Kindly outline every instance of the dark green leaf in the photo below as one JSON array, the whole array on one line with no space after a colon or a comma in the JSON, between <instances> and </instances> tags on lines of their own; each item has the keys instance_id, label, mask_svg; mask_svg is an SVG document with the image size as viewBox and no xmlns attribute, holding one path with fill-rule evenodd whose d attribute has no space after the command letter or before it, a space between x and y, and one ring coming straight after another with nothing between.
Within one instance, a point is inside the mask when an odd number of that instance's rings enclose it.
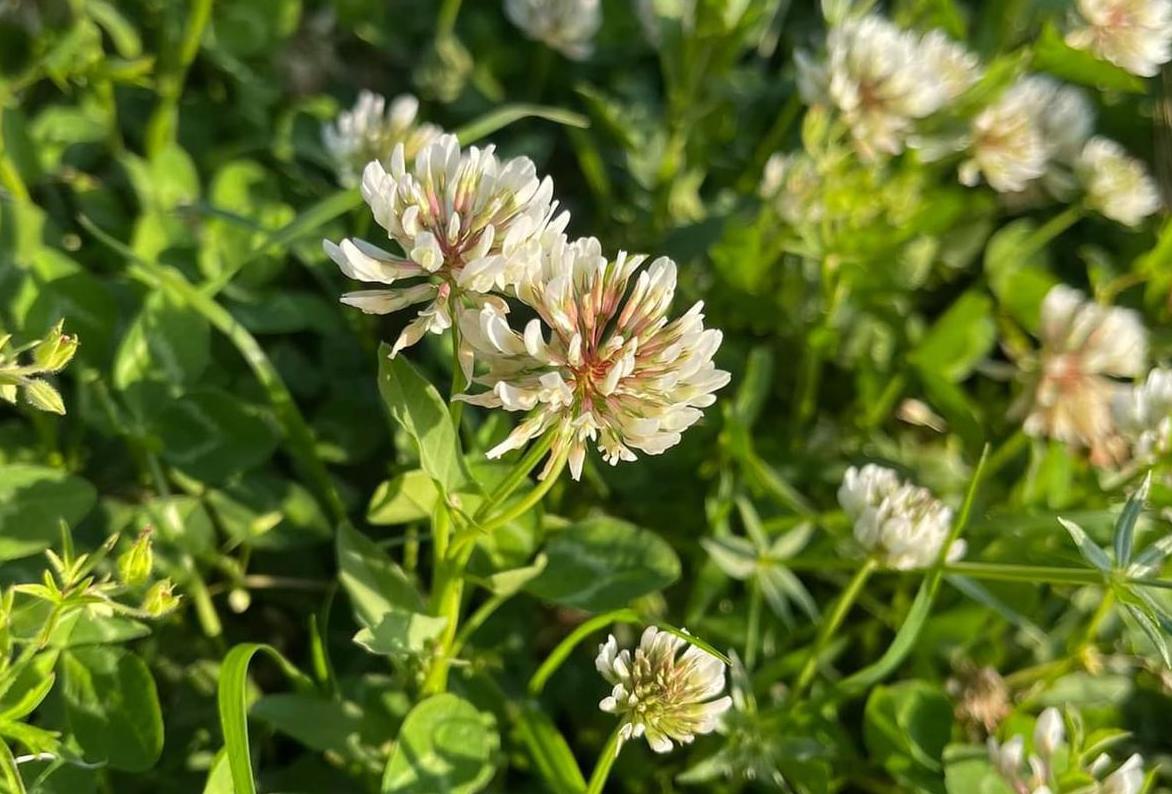
<instances>
[{"instance_id":1,"label":"dark green leaf","mask_svg":"<svg viewBox=\"0 0 1172 794\"><path fill-rule=\"evenodd\" d=\"M483 789L492 779L495 771L492 760L499 747L499 738L490 716L480 712L470 703L452 694L440 694L422 701L407 715L384 773L381 790L385 794L472 794Z\"/></svg>"},{"instance_id":2,"label":"dark green leaf","mask_svg":"<svg viewBox=\"0 0 1172 794\"><path fill-rule=\"evenodd\" d=\"M56 469L22 464L0 465L0 560L11 560L35 554L49 547L60 537L61 521L72 527L83 518L96 503L96 491L87 481Z\"/></svg>"}]
</instances>

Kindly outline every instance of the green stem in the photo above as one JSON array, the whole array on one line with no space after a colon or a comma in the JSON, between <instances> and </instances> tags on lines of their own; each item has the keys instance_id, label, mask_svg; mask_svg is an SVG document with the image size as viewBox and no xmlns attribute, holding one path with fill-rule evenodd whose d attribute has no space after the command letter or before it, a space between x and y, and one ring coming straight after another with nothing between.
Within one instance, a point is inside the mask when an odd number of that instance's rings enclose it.
<instances>
[{"instance_id":1,"label":"green stem","mask_svg":"<svg viewBox=\"0 0 1172 794\"><path fill-rule=\"evenodd\" d=\"M1101 584L1103 580L1102 574L1096 571L1085 569L991 563L967 562L954 562L941 567L944 574L957 574L979 579L999 581L1025 582L1034 584L1085 585Z\"/></svg>"},{"instance_id":2,"label":"green stem","mask_svg":"<svg viewBox=\"0 0 1172 794\"><path fill-rule=\"evenodd\" d=\"M486 521L480 530L485 533L490 533L522 516L539 504L544 497L556 482L566 462L566 454L562 453L557 456L545 478L527 494L511 506Z\"/></svg>"},{"instance_id":3,"label":"green stem","mask_svg":"<svg viewBox=\"0 0 1172 794\"><path fill-rule=\"evenodd\" d=\"M1029 444L1029 438L1023 430L1019 429L1007 439L990 455L987 465L988 474L994 474L1023 452Z\"/></svg>"},{"instance_id":4,"label":"green stem","mask_svg":"<svg viewBox=\"0 0 1172 794\"><path fill-rule=\"evenodd\" d=\"M1078 203L1069 206L1041 226L1022 243L1017 255L1020 261L1024 261L1043 249L1050 242L1077 222L1083 216L1083 208Z\"/></svg>"},{"instance_id":5,"label":"green stem","mask_svg":"<svg viewBox=\"0 0 1172 794\"><path fill-rule=\"evenodd\" d=\"M512 494L515 490L527 477L549 450L552 445L554 438L554 433L547 433L531 445L529 449L478 509L473 520L479 523L493 510Z\"/></svg>"},{"instance_id":6,"label":"green stem","mask_svg":"<svg viewBox=\"0 0 1172 794\"><path fill-rule=\"evenodd\" d=\"M748 636L746 641L745 658L745 668L751 672L755 668L759 643L762 596L760 585L755 578L750 583L748 618Z\"/></svg>"},{"instance_id":7,"label":"green stem","mask_svg":"<svg viewBox=\"0 0 1172 794\"><path fill-rule=\"evenodd\" d=\"M1073 651L1078 652L1093 645L1103 623L1112 612L1115 598L1113 590L1108 589L1103 594L1096 609L1086 627L1080 641Z\"/></svg>"},{"instance_id":8,"label":"green stem","mask_svg":"<svg viewBox=\"0 0 1172 794\"><path fill-rule=\"evenodd\" d=\"M157 87L159 102L147 125L146 148L148 155L154 155L176 139L179 101L188 69L198 52L205 28L211 17L213 0L191 0L182 38L176 53L176 59L158 76Z\"/></svg>"},{"instance_id":9,"label":"green stem","mask_svg":"<svg viewBox=\"0 0 1172 794\"><path fill-rule=\"evenodd\" d=\"M508 596L494 595L488 599L466 620L456 636L450 651L452 656L458 656L470 637L477 630L508 600Z\"/></svg>"},{"instance_id":10,"label":"green stem","mask_svg":"<svg viewBox=\"0 0 1172 794\"><path fill-rule=\"evenodd\" d=\"M610 735L599 756L587 787L586 794L602 794L606 782L612 767L620 752L620 731L622 726L620 724Z\"/></svg>"},{"instance_id":11,"label":"green stem","mask_svg":"<svg viewBox=\"0 0 1172 794\"><path fill-rule=\"evenodd\" d=\"M437 38L450 35L454 32L454 28L462 5L462 0L443 0L443 4L440 8L437 18L436 33Z\"/></svg>"},{"instance_id":12,"label":"green stem","mask_svg":"<svg viewBox=\"0 0 1172 794\"><path fill-rule=\"evenodd\" d=\"M637 624L643 621L633 610L624 608L596 616L582 623L561 641L548 656L531 678L528 687L529 693L535 697L540 695L545 685L577 645L594 632L613 623L630 623Z\"/></svg>"},{"instance_id":13,"label":"green stem","mask_svg":"<svg viewBox=\"0 0 1172 794\"><path fill-rule=\"evenodd\" d=\"M460 359L461 336L458 322L453 322L451 328L452 356L452 378L449 405L449 410L452 424L459 437L464 403L455 399L456 395L463 393L468 386L466 381ZM457 296L454 300L458 300Z\"/></svg>"},{"instance_id":14,"label":"green stem","mask_svg":"<svg viewBox=\"0 0 1172 794\"><path fill-rule=\"evenodd\" d=\"M858 569L836 603L832 612L822 623L812 651L800 673L793 691L793 699L798 699L812 681L818 667L819 660L826 646L839 627L862 590L868 579L878 566L877 560L873 557L868 557Z\"/></svg>"}]
</instances>

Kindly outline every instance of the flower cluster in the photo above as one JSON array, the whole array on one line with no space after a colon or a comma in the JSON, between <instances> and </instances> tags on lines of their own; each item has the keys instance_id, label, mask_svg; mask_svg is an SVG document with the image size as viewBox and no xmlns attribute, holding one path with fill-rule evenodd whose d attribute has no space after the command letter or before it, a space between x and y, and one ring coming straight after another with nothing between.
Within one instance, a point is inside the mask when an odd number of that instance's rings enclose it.
<instances>
[{"instance_id":1,"label":"flower cluster","mask_svg":"<svg viewBox=\"0 0 1172 794\"><path fill-rule=\"evenodd\" d=\"M1127 154L1117 142L1101 137L1095 137L1087 142L1076 162L1076 172L1085 188L1087 205L1109 218L1125 225L1134 226L1160 209L1161 201L1157 186L1141 162Z\"/></svg>"},{"instance_id":2,"label":"flower cluster","mask_svg":"<svg viewBox=\"0 0 1172 794\"><path fill-rule=\"evenodd\" d=\"M856 540L886 567L904 570L927 567L936 562L949 535L953 517L952 510L935 498L927 489L902 481L893 470L873 464L867 464L861 468L851 467L846 471L838 493L839 503L852 521ZM964 554L965 544L957 539L948 549L946 558L953 561Z\"/></svg>"},{"instance_id":3,"label":"flower cluster","mask_svg":"<svg viewBox=\"0 0 1172 794\"><path fill-rule=\"evenodd\" d=\"M363 89L353 108L340 114L334 124L325 126L322 133L323 143L334 162L340 183L348 188L356 185L363 168L371 161L386 162L397 146L402 144L407 159L414 158L417 152L440 136L443 132L437 125L416 122L420 103L413 95L400 95L388 104L383 96Z\"/></svg>"},{"instance_id":4,"label":"flower cluster","mask_svg":"<svg viewBox=\"0 0 1172 794\"><path fill-rule=\"evenodd\" d=\"M1094 115L1090 104L1083 93L1047 77L1030 75L1020 79L1000 96L997 101L980 112L972 121L968 148L969 158L961 165L960 177L963 184L974 185L982 178L999 193L1019 193L1040 182L1054 193L1068 187L1069 178L1062 179L1092 132Z\"/></svg>"},{"instance_id":5,"label":"flower cluster","mask_svg":"<svg viewBox=\"0 0 1172 794\"><path fill-rule=\"evenodd\" d=\"M978 59L937 30L921 35L903 30L876 14L847 20L829 31L824 61L798 54L799 87L806 102L834 106L849 127L859 152L867 158L901 153L917 122L939 111L970 88L980 76Z\"/></svg>"},{"instance_id":6,"label":"flower cluster","mask_svg":"<svg viewBox=\"0 0 1172 794\"><path fill-rule=\"evenodd\" d=\"M1016 410L1025 413L1024 429L1028 435L1052 438L1072 446L1089 448L1093 462L1104 464L1121 457L1112 409L1122 385L1113 378L1133 378L1144 374L1147 355L1147 333L1138 314L1128 309L1105 307L1087 300L1080 291L1060 284L1049 291L1042 303L1040 332L1041 349L1035 358L1022 362L1030 377L1029 386Z\"/></svg>"},{"instance_id":7,"label":"flower cluster","mask_svg":"<svg viewBox=\"0 0 1172 794\"><path fill-rule=\"evenodd\" d=\"M1131 459L1143 462L1172 451L1172 370L1157 368L1151 371L1144 382L1131 388L1123 388L1116 393L1113 405L1113 415L1120 434L1129 447Z\"/></svg>"},{"instance_id":8,"label":"flower cluster","mask_svg":"<svg viewBox=\"0 0 1172 794\"><path fill-rule=\"evenodd\" d=\"M821 194L824 186L815 161L804 152L791 154L774 153L767 162L758 191L762 199L768 201L779 217L788 224L793 226L819 222L825 215Z\"/></svg>"},{"instance_id":9,"label":"flower cluster","mask_svg":"<svg viewBox=\"0 0 1172 794\"><path fill-rule=\"evenodd\" d=\"M1158 74L1159 66L1172 60L1172 2L1168 0L1077 0L1077 25L1068 35L1066 41L1070 46L1086 50L1138 76L1150 77Z\"/></svg>"},{"instance_id":10,"label":"flower cluster","mask_svg":"<svg viewBox=\"0 0 1172 794\"><path fill-rule=\"evenodd\" d=\"M599 648L595 667L614 689L599 704L600 710L621 716L622 723L619 729L620 742L644 736L654 752L665 753L673 749L673 743L690 744L697 735L711 733L733 702L729 696L716 697L725 689L725 665L720 659L681 638L653 627L647 627L635 651L619 650L613 634Z\"/></svg>"},{"instance_id":11,"label":"flower cluster","mask_svg":"<svg viewBox=\"0 0 1172 794\"><path fill-rule=\"evenodd\" d=\"M393 344L392 357L421 338L457 326L461 364L469 381L488 390L457 396L468 403L529 413L510 436L488 453L495 458L547 432L553 432L553 453L542 477L567 460L573 477L580 477L588 443L595 442L607 461L634 460L636 450L655 455L678 443L683 431L697 422L729 378L712 360L721 342L720 331L704 329L701 303L674 321L667 316L676 288L676 265L662 256L641 271L645 258L621 252L610 260L593 237L570 241L564 233L569 214L558 214L550 179L539 179L529 158L498 161L491 148L461 150L454 136L444 135L421 150L408 170L402 143L395 147L388 168L375 159L365 169L361 190L377 222L404 253L398 256L363 240L325 241L324 249L348 277L387 287L345 294L341 300L368 313L384 314L418 304L427 304ZM516 298L537 314L520 334L509 327L507 298Z\"/></svg>"},{"instance_id":12,"label":"flower cluster","mask_svg":"<svg viewBox=\"0 0 1172 794\"><path fill-rule=\"evenodd\" d=\"M571 59L580 60L588 58L593 50L593 39L600 27L602 21L600 0L505 0L504 6L508 18L531 38L542 42Z\"/></svg>"},{"instance_id":13,"label":"flower cluster","mask_svg":"<svg viewBox=\"0 0 1172 794\"><path fill-rule=\"evenodd\" d=\"M991 736L988 741L989 759L995 769L1016 794L1051 794L1060 790L1058 780L1074 760L1068 749L1062 716L1057 709L1051 707L1044 710L1036 720L1033 738L1033 753L1026 757L1024 737L1019 734L1002 744ZM1142 787L1144 778L1142 757L1135 753L1111 772L1112 759L1105 752L1093 760L1086 769L1078 770L1094 779L1093 787L1079 790L1099 794L1138 794Z\"/></svg>"},{"instance_id":14,"label":"flower cluster","mask_svg":"<svg viewBox=\"0 0 1172 794\"><path fill-rule=\"evenodd\" d=\"M580 477L587 444L594 441L609 464L636 458L632 448L655 455L678 443L682 432L700 419L701 410L714 402L713 392L728 383L729 373L716 369L712 359L721 341L720 331L704 328L701 302L675 321L667 318L676 287L676 265L662 256L639 273L644 257L621 253L612 261L603 255L599 241L590 237L567 243L564 237L550 242L536 268L517 286L518 298L538 314L521 333L512 330L505 319L506 305L488 302L477 312L462 315L461 333L488 371L474 379L488 391L460 398L477 405L529 412L509 437L487 454L495 458L552 429L555 441L551 461L568 459L573 478Z\"/></svg>"},{"instance_id":15,"label":"flower cluster","mask_svg":"<svg viewBox=\"0 0 1172 794\"><path fill-rule=\"evenodd\" d=\"M389 171L377 160L369 162L364 172L361 191L377 222L407 255L397 256L364 241L347 239L338 244L324 242L325 250L349 278L396 288L355 292L345 295L342 301L369 313L385 314L424 302L428 306L407 326L393 346L393 354L417 342L426 333L441 333L452 326L458 306L453 305L454 294L461 293L476 304L478 296L514 283L539 254L538 238L549 230L563 228L569 216L556 218L550 179L538 180L534 164L524 156L500 162L490 147L462 152L454 135L444 135L420 151L411 170L405 166L405 147L399 143L392 153ZM400 287L397 281L418 280L410 286Z\"/></svg>"}]
</instances>

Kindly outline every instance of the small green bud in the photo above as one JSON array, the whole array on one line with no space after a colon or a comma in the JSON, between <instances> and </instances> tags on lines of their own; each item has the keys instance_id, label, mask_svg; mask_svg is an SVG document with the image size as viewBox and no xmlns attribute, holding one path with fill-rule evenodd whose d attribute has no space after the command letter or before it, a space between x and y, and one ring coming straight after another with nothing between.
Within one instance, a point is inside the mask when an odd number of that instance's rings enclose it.
<instances>
[{"instance_id":1,"label":"small green bud","mask_svg":"<svg viewBox=\"0 0 1172 794\"><path fill-rule=\"evenodd\" d=\"M35 365L43 371L53 373L61 371L73 359L79 344L78 337L63 334L63 323L58 323L47 337L35 346L33 353Z\"/></svg>"},{"instance_id":2,"label":"small green bud","mask_svg":"<svg viewBox=\"0 0 1172 794\"><path fill-rule=\"evenodd\" d=\"M151 543L152 528L147 527L141 533L133 545L118 558L117 564L119 578L125 585L136 586L144 583L150 578L153 562L153 555Z\"/></svg>"},{"instance_id":3,"label":"small green bud","mask_svg":"<svg viewBox=\"0 0 1172 794\"><path fill-rule=\"evenodd\" d=\"M151 586L143 600L141 609L152 617L161 617L176 609L181 601L181 596L173 594L173 584L168 580L162 580Z\"/></svg>"},{"instance_id":4,"label":"small green bud","mask_svg":"<svg viewBox=\"0 0 1172 794\"><path fill-rule=\"evenodd\" d=\"M34 379L26 382L23 387L24 395L28 402L34 407L40 410L61 415L67 413L62 397L55 387L43 380Z\"/></svg>"}]
</instances>

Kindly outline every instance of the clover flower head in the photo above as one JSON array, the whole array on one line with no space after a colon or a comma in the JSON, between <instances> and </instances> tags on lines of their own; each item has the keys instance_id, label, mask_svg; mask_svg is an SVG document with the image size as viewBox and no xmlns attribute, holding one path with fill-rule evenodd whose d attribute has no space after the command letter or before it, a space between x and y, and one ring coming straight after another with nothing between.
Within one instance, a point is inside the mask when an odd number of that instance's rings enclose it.
<instances>
[{"instance_id":1,"label":"clover flower head","mask_svg":"<svg viewBox=\"0 0 1172 794\"><path fill-rule=\"evenodd\" d=\"M602 711L618 715L622 721L619 734L620 742L644 736L654 752L666 753L673 749L673 742L682 745L691 743L696 736L710 733L716 729L719 718L731 707L732 699L727 695L719 697L725 687L725 663L706 651L673 634L648 626L635 650L619 650L613 634L600 646L595 668L614 689L598 704Z\"/></svg>"},{"instance_id":2,"label":"clover flower head","mask_svg":"<svg viewBox=\"0 0 1172 794\"><path fill-rule=\"evenodd\" d=\"M340 183L347 187L356 186L364 167L372 160L386 162L397 145L403 144L406 158L413 158L418 151L441 135L442 131L437 125L417 122L419 103L413 95L399 95L388 104L385 97L363 89L352 109L341 112L333 124L323 126L323 144L335 163Z\"/></svg>"},{"instance_id":3,"label":"clover flower head","mask_svg":"<svg viewBox=\"0 0 1172 794\"><path fill-rule=\"evenodd\" d=\"M489 302L460 316L462 336L488 371L471 379L488 390L459 397L471 404L529 413L509 436L487 454L493 459L548 431L555 433L550 461L568 460L573 478L580 478L587 444L593 441L608 463L635 460L634 448L654 456L679 443L683 431L697 422L715 399L712 393L729 382L729 374L716 368L712 360L721 342L721 332L704 328L701 302L673 321L667 316L676 288L676 265L662 256L640 271L645 258L621 253L612 261L603 256L599 242L592 237L569 242L562 236L545 242L542 259L516 287L518 298L537 313L520 334L510 328L503 303Z\"/></svg>"},{"instance_id":4,"label":"clover flower head","mask_svg":"<svg viewBox=\"0 0 1172 794\"><path fill-rule=\"evenodd\" d=\"M770 157L765 166L758 192L761 197L766 200L781 219L790 225L819 222L824 215L824 207L821 198L822 180L814 160L804 153L786 154L776 153Z\"/></svg>"},{"instance_id":5,"label":"clover flower head","mask_svg":"<svg viewBox=\"0 0 1172 794\"><path fill-rule=\"evenodd\" d=\"M838 493L839 503L854 523L854 536L861 546L876 557L887 567L904 570L926 567L935 563L949 535L953 511L935 498L927 489L903 482L893 470L871 463L861 468L851 467L846 471ZM957 559L964 554L964 543L958 540L951 545L947 554L949 560Z\"/></svg>"},{"instance_id":6,"label":"clover flower head","mask_svg":"<svg viewBox=\"0 0 1172 794\"><path fill-rule=\"evenodd\" d=\"M1067 36L1066 41L1070 46L1088 51L1138 76L1149 77L1156 75L1160 66L1172 59L1172 2L1168 0L1077 0L1077 25Z\"/></svg>"},{"instance_id":7,"label":"clover flower head","mask_svg":"<svg viewBox=\"0 0 1172 794\"><path fill-rule=\"evenodd\" d=\"M1120 433L1130 446L1132 459L1147 460L1167 452L1172 448L1172 369L1155 368L1151 371L1143 383L1131 388L1119 390L1113 405L1114 419Z\"/></svg>"},{"instance_id":8,"label":"clover flower head","mask_svg":"<svg viewBox=\"0 0 1172 794\"><path fill-rule=\"evenodd\" d=\"M977 58L936 30L925 35L903 30L876 14L847 20L831 30L827 38L826 60L822 61L803 55L798 56L799 88L808 103L828 103L836 107L849 127L860 153L867 158L901 153L916 122L938 111L972 85L978 77L979 69Z\"/></svg>"},{"instance_id":9,"label":"clover flower head","mask_svg":"<svg viewBox=\"0 0 1172 794\"><path fill-rule=\"evenodd\" d=\"M1053 438L1072 446L1090 448L1093 461L1104 463L1119 456L1113 448L1117 443L1112 407L1121 386L1114 378L1135 378L1144 371L1147 353L1147 332L1138 314L1132 310L1102 306L1089 300L1080 292L1063 284L1051 289L1043 300L1039 335L1041 344L1030 386L1017 410L1026 411L1024 430L1029 435Z\"/></svg>"},{"instance_id":10,"label":"clover flower head","mask_svg":"<svg viewBox=\"0 0 1172 794\"><path fill-rule=\"evenodd\" d=\"M1015 794L1048 794L1060 790L1057 781L1067 775L1072 769L1061 767L1063 754L1067 746L1063 720L1059 711L1051 706L1043 711L1036 721L1033 741L1034 753L1026 757L1023 736L1016 735L1002 744L991 736L987 742L989 759L994 768ZM1098 794L1138 794L1143 784L1143 759L1137 754L1131 756L1111 773L1104 776L1113 763L1109 755L1101 754L1095 761L1085 767L1078 766L1076 771L1093 779L1092 786L1080 790L1092 791ZM1066 764L1075 760L1072 753Z\"/></svg>"},{"instance_id":11,"label":"clover flower head","mask_svg":"<svg viewBox=\"0 0 1172 794\"><path fill-rule=\"evenodd\" d=\"M1160 209L1161 201L1156 185L1142 162L1128 155L1117 142L1097 136L1087 142L1076 164L1076 172L1085 187L1087 204L1106 217L1128 226L1135 226Z\"/></svg>"},{"instance_id":12,"label":"clover flower head","mask_svg":"<svg viewBox=\"0 0 1172 794\"><path fill-rule=\"evenodd\" d=\"M995 190L1001 193L1020 193L1042 178L1053 175L1054 170L1075 158L1090 134L1093 123L1093 112L1087 99L1080 91L1063 85L1049 78L1033 75L1020 80L974 118L970 132L969 158L960 167L960 180L967 185L976 185L982 177Z\"/></svg>"},{"instance_id":13,"label":"clover flower head","mask_svg":"<svg viewBox=\"0 0 1172 794\"><path fill-rule=\"evenodd\" d=\"M462 151L454 135L444 135L419 151L412 169L406 169L404 144L395 146L388 171L378 160L367 164L361 191L377 222L407 256L397 256L362 240L345 239L339 244L324 242L325 250L348 277L392 288L346 293L343 302L369 313L384 314L421 303L428 304L395 341L392 356L429 333L441 333L452 325L454 315L453 296L462 294L464 301L478 306L489 291L504 289L517 281L539 256L542 236L565 227L569 217L565 212L556 218L550 179L538 180L534 164L526 157L498 161L491 147ZM406 288L396 283L406 279L420 279Z\"/></svg>"},{"instance_id":14,"label":"clover flower head","mask_svg":"<svg viewBox=\"0 0 1172 794\"><path fill-rule=\"evenodd\" d=\"M505 10L509 19L529 37L542 42L571 59L583 60L589 57L593 50L593 39L600 27L602 21L600 0L505 0Z\"/></svg>"}]
</instances>

